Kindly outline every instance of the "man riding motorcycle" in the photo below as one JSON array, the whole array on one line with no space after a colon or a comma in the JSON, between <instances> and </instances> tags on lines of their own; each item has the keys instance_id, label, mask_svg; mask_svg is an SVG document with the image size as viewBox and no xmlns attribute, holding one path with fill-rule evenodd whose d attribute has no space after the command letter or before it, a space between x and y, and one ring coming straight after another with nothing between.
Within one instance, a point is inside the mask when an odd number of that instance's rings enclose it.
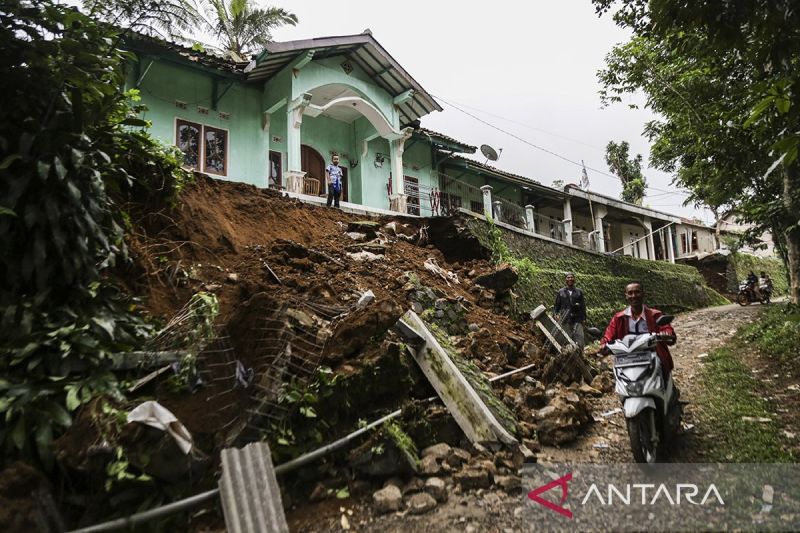
<instances>
[{"instance_id":1,"label":"man riding motorcycle","mask_svg":"<svg viewBox=\"0 0 800 533\"><path fill-rule=\"evenodd\" d=\"M615 314L611 320L601 340L601 351L607 354L606 344L615 340L621 339L630 334L648 333L652 332L657 333L667 338L664 342L659 342L655 349L661 362L662 371L665 381L669 376L674 366L670 352L666 345L674 345L676 341L676 335L671 325L657 326L656 322L663 313L659 310L650 308L644 305L644 292L641 282L633 281L625 287L625 296L629 306L625 309Z\"/></svg>"}]
</instances>

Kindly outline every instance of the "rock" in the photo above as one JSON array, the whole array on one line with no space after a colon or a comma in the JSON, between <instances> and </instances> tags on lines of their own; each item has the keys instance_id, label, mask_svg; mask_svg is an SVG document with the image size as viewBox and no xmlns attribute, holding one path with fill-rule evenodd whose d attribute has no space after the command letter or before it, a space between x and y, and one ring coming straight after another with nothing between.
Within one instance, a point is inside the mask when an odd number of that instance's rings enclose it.
<instances>
[{"instance_id":1,"label":"rock","mask_svg":"<svg viewBox=\"0 0 800 533\"><path fill-rule=\"evenodd\" d=\"M522 443L525 447L533 453L540 451L541 449L539 441L531 438L523 438Z\"/></svg>"},{"instance_id":2,"label":"rock","mask_svg":"<svg viewBox=\"0 0 800 533\"><path fill-rule=\"evenodd\" d=\"M431 455L426 456L428 457L423 457L420 461L418 466L419 474L427 476L432 476L441 473L441 467L437 459Z\"/></svg>"},{"instance_id":3,"label":"rock","mask_svg":"<svg viewBox=\"0 0 800 533\"><path fill-rule=\"evenodd\" d=\"M422 450L420 455L423 458L431 456L438 460L443 460L451 453L452 449L450 445L446 443L437 443Z\"/></svg>"},{"instance_id":4,"label":"rock","mask_svg":"<svg viewBox=\"0 0 800 533\"><path fill-rule=\"evenodd\" d=\"M468 328L470 332L476 332L480 330L480 326L479 325L475 323L470 323L472 324L469 324Z\"/></svg>"},{"instance_id":5,"label":"rock","mask_svg":"<svg viewBox=\"0 0 800 533\"><path fill-rule=\"evenodd\" d=\"M582 394L596 397L601 396L603 392L585 383L580 386L579 390Z\"/></svg>"},{"instance_id":6,"label":"rock","mask_svg":"<svg viewBox=\"0 0 800 533\"><path fill-rule=\"evenodd\" d=\"M355 232L346 232L345 235L346 235L350 238L355 241L361 241L366 240L367 236L365 233Z\"/></svg>"},{"instance_id":7,"label":"rock","mask_svg":"<svg viewBox=\"0 0 800 533\"><path fill-rule=\"evenodd\" d=\"M473 465L473 468L479 468L484 470L493 476L496 472L496 467L495 463L491 460L482 460L476 463L478 464Z\"/></svg>"},{"instance_id":8,"label":"rock","mask_svg":"<svg viewBox=\"0 0 800 533\"><path fill-rule=\"evenodd\" d=\"M437 503L433 496L425 492L412 495L408 502L408 506L410 514L423 514L435 508Z\"/></svg>"},{"instance_id":9,"label":"rock","mask_svg":"<svg viewBox=\"0 0 800 533\"><path fill-rule=\"evenodd\" d=\"M385 488L391 485L395 486L398 488L402 488L404 485L403 480L398 477L391 477L384 482L383 487L384 488Z\"/></svg>"},{"instance_id":10,"label":"rock","mask_svg":"<svg viewBox=\"0 0 800 533\"><path fill-rule=\"evenodd\" d=\"M226 279L227 281L232 283L236 283L240 280L238 274L234 273L231 273L227 275Z\"/></svg>"},{"instance_id":11,"label":"rock","mask_svg":"<svg viewBox=\"0 0 800 533\"><path fill-rule=\"evenodd\" d=\"M381 228L381 224L379 222L364 220L358 221L349 222L347 228L347 232L363 233L370 238L375 237L377 231Z\"/></svg>"},{"instance_id":12,"label":"rock","mask_svg":"<svg viewBox=\"0 0 800 533\"><path fill-rule=\"evenodd\" d=\"M403 501L400 489L393 485L390 485L382 489L373 493L373 502L377 513L382 514L401 510Z\"/></svg>"},{"instance_id":13,"label":"rock","mask_svg":"<svg viewBox=\"0 0 800 533\"><path fill-rule=\"evenodd\" d=\"M446 459L447 464L454 468L459 468L463 464L468 462L472 458L471 454L467 451L460 448L452 448L449 454Z\"/></svg>"},{"instance_id":14,"label":"rock","mask_svg":"<svg viewBox=\"0 0 800 533\"><path fill-rule=\"evenodd\" d=\"M321 501L329 497L330 491L323 483L318 482L315 486L310 495L309 498L310 501L315 502Z\"/></svg>"},{"instance_id":15,"label":"rock","mask_svg":"<svg viewBox=\"0 0 800 533\"><path fill-rule=\"evenodd\" d=\"M494 477L494 483L501 488L507 492L510 492L515 490L521 488L521 478L517 476L510 475L502 476L499 475Z\"/></svg>"},{"instance_id":16,"label":"rock","mask_svg":"<svg viewBox=\"0 0 800 533\"><path fill-rule=\"evenodd\" d=\"M448 495L445 482L441 478L435 477L431 477L426 480L424 486L424 490L436 499L437 502L446 502Z\"/></svg>"},{"instance_id":17,"label":"rock","mask_svg":"<svg viewBox=\"0 0 800 533\"><path fill-rule=\"evenodd\" d=\"M515 268L511 264L504 263L497 266L494 272L478 276L475 280L476 283L486 288L493 290L498 293L502 293L507 291L517 282L519 277Z\"/></svg>"},{"instance_id":18,"label":"rock","mask_svg":"<svg viewBox=\"0 0 800 533\"><path fill-rule=\"evenodd\" d=\"M357 302L356 307L357 310L361 310L367 307L375 298L375 296L372 290L367 290L360 296Z\"/></svg>"},{"instance_id":19,"label":"rock","mask_svg":"<svg viewBox=\"0 0 800 533\"><path fill-rule=\"evenodd\" d=\"M537 419L544 419L556 413L556 407L552 405L549 405L537 411L536 415Z\"/></svg>"},{"instance_id":20,"label":"rock","mask_svg":"<svg viewBox=\"0 0 800 533\"><path fill-rule=\"evenodd\" d=\"M469 468L457 473L453 476L455 482L465 490L491 487L491 482L488 471L477 468Z\"/></svg>"},{"instance_id":21,"label":"rock","mask_svg":"<svg viewBox=\"0 0 800 533\"><path fill-rule=\"evenodd\" d=\"M611 377L608 373L601 373L596 376L591 383L591 387L600 391L604 393L608 393L614 391L614 383Z\"/></svg>"},{"instance_id":22,"label":"rock","mask_svg":"<svg viewBox=\"0 0 800 533\"><path fill-rule=\"evenodd\" d=\"M425 481L417 477L413 477L403 486L401 491L404 496L422 491L425 486Z\"/></svg>"},{"instance_id":23,"label":"rock","mask_svg":"<svg viewBox=\"0 0 800 533\"><path fill-rule=\"evenodd\" d=\"M576 403L580 402L580 398L577 394L573 392L568 392L564 397L567 402L572 403Z\"/></svg>"}]
</instances>

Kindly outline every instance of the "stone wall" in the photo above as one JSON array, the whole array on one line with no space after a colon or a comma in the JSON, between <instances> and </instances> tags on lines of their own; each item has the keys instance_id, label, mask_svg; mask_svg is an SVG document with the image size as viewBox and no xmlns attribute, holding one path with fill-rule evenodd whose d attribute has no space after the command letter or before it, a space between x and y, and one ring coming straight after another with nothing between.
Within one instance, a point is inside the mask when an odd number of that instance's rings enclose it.
<instances>
[{"instance_id":1,"label":"stone wall","mask_svg":"<svg viewBox=\"0 0 800 533\"><path fill-rule=\"evenodd\" d=\"M578 287L582 288L586 297L589 326L605 327L614 312L627 306L623 294L625 285L635 279L644 285L646 304L666 312L678 312L713 305L728 303L726 299L708 286L696 268L662 261L652 261L623 256L601 255L531 237L489 224L479 219L466 220L466 226L482 245L491 252L496 260L509 261L519 269L520 279L513 291L519 296L515 309L521 316L543 303L551 311L558 289L563 286L565 272L575 272Z\"/></svg>"}]
</instances>

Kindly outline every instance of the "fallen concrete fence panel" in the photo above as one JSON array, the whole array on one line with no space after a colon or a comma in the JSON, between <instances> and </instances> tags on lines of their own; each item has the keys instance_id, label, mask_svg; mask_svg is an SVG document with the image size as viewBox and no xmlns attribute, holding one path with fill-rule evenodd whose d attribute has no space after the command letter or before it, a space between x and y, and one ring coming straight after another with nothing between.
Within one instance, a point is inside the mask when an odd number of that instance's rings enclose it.
<instances>
[{"instance_id":1,"label":"fallen concrete fence panel","mask_svg":"<svg viewBox=\"0 0 800 533\"><path fill-rule=\"evenodd\" d=\"M419 340L410 351L423 372L468 439L473 442L502 442L508 444L517 443L516 439L503 427L456 366L436 339L416 313L409 310L398 323L398 328L405 337Z\"/></svg>"},{"instance_id":2,"label":"fallen concrete fence panel","mask_svg":"<svg viewBox=\"0 0 800 533\"><path fill-rule=\"evenodd\" d=\"M219 484L220 492L227 530L231 533L256 533L263 532L288 533L289 529L284 514L280 493L271 459L269 446L264 442L256 442L248 445L241 449L225 449L221 452L222 474Z\"/></svg>"}]
</instances>

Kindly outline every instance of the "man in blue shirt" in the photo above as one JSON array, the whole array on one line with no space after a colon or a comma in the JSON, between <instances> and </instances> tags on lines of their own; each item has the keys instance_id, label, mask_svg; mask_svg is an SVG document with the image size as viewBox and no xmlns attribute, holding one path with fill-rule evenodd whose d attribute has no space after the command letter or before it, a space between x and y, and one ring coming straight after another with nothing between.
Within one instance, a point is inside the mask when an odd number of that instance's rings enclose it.
<instances>
[{"instance_id":1,"label":"man in blue shirt","mask_svg":"<svg viewBox=\"0 0 800 533\"><path fill-rule=\"evenodd\" d=\"M342 188L342 177L343 173L342 169L339 165L339 157L337 153L332 156L332 163L326 167L325 173L326 175L326 183L328 188L327 203L327 207L331 207L332 201L335 208L339 208L340 197Z\"/></svg>"}]
</instances>

